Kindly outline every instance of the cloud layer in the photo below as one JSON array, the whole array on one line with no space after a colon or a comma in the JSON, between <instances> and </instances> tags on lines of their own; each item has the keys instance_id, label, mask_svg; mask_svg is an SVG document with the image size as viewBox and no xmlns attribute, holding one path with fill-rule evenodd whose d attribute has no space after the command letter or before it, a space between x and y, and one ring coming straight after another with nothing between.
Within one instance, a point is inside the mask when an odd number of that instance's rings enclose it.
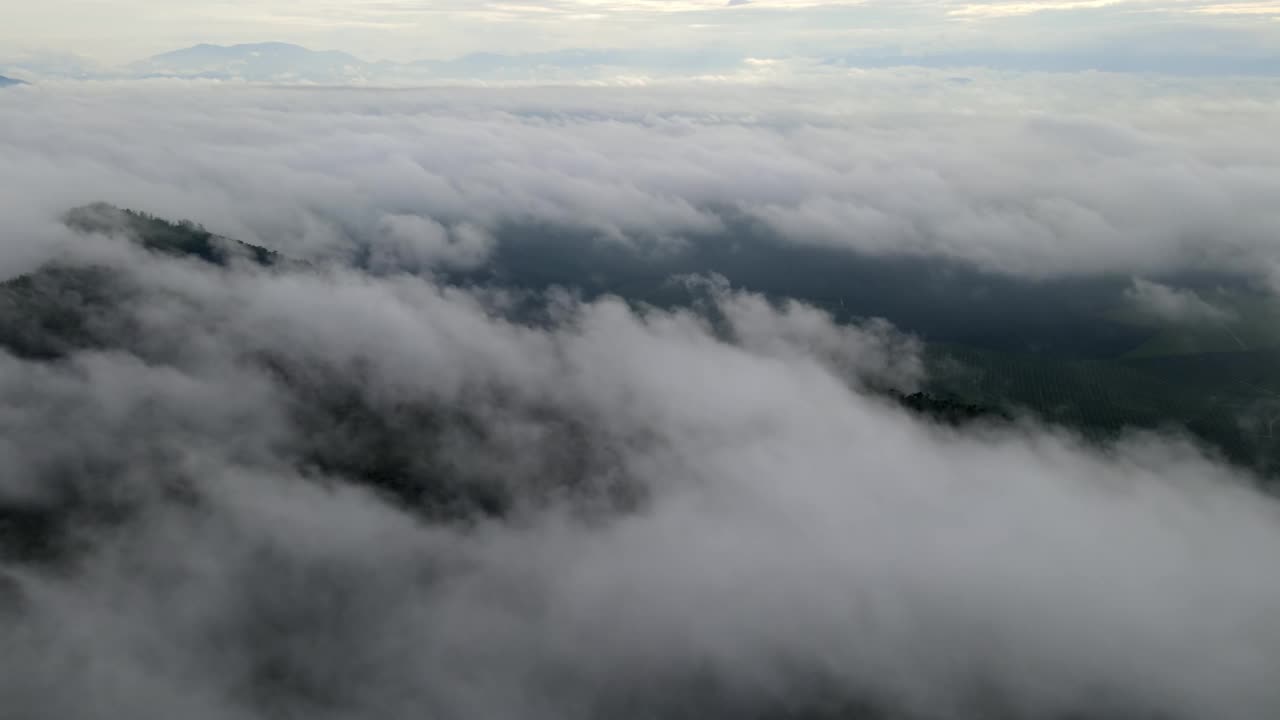
<instances>
[{"instance_id":1,"label":"cloud layer","mask_svg":"<svg viewBox=\"0 0 1280 720\"><path fill-rule=\"evenodd\" d=\"M10 90L1 112L7 131L0 144L9 209L27 233L73 205L99 199L196 219L223 233L300 255L365 252L372 244L420 263L475 264L504 226L536 224L624 241L678 242L725 233L728 218L752 221L783 240L877 254L946 257L997 272L1038 276L1112 272L1142 275L1196 268L1268 274L1275 265L1279 157L1267 140L1278 117L1271 83L1172 85L1122 78L977 76L965 85L933 73L830 73L789 88L738 84L617 89L433 90L276 90L160 83L140 86L72 85Z\"/></svg>"},{"instance_id":2,"label":"cloud layer","mask_svg":"<svg viewBox=\"0 0 1280 720\"><path fill-rule=\"evenodd\" d=\"M1280 507L1256 482L1180 437L1130 434L1103 446L1029 421L949 427L909 414L882 390L910 390L923 379L920 342L877 320L841 325L819 308L745 292L718 275L672 279L688 302L663 310L623 297L444 283L436 272L479 267L514 227L539 227L547 238L630 247L651 258L701 243L734 243L733 227L762 228L775 242L944 258L1023 277L1219 269L1266 278L1275 261L1275 102L1253 85L1171 87L1126 79L973 76L966 84L927 73L840 74L813 85L491 90L289 90L180 84L41 86L8 91L0 111L1 270L7 277L56 259L72 279L36 281L72 328L63 343L0 357L0 477L0 707L21 718L525 718L769 717L1258 719L1279 713L1280 579L1273 571ZM58 220L68 207L99 199L201 221L217 232L268 245L311 264L215 266L149 255L119 236L72 233ZM1140 280L1137 298L1187 307L1189 295Z\"/></svg>"},{"instance_id":3,"label":"cloud layer","mask_svg":"<svg viewBox=\"0 0 1280 720\"><path fill-rule=\"evenodd\" d=\"M820 716L868 706L889 717L1263 717L1280 707L1272 676L1280 661L1280 584L1268 568L1280 528L1277 504L1182 441L1138 436L1103 449L1037 426L937 428L882 400L869 386L909 388L920 372L914 343L882 325L839 326L811 307L772 304L712 279L691 282L702 299L689 311L634 310L619 300L546 296L540 323L507 320L508 296L440 287L409 275L378 279L345 271L218 270L140 255L97 237L79 251L123 274L117 327L102 350L77 352L54 366L6 357L0 367L6 466L22 469L2 485L8 505L68 513L50 565L7 562L2 702L21 717L421 717ZM371 492L355 463L403 458L397 493ZM377 455L360 442L360 415L337 407L364 408L385 422ZM447 503L478 494L499 498L498 516Z\"/></svg>"}]
</instances>

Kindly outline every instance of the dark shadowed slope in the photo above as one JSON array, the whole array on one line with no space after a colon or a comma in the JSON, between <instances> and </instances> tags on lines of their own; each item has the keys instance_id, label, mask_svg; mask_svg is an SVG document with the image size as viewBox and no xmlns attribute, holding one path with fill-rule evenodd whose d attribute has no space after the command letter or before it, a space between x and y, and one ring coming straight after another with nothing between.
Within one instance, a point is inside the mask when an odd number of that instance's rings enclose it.
<instances>
[{"instance_id":1,"label":"dark shadowed slope","mask_svg":"<svg viewBox=\"0 0 1280 720\"><path fill-rule=\"evenodd\" d=\"M272 265L280 261L278 254L264 248L210 233L202 227L189 221L171 222L140 212L120 208L104 203L97 203L70 210L64 219L69 227L85 233L124 233L150 250L176 256L189 256L223 266L236 257L248 258L259 264Z\"/></svg>"}]
</instances>

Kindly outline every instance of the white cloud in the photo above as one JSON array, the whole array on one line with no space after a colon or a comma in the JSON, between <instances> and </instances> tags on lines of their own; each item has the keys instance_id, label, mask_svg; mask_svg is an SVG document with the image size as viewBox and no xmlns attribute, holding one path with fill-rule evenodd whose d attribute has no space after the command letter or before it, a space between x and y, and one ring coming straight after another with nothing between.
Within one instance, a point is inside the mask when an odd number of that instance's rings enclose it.
<instances>
[{"instance_id":1,"label":"white cloud","mask_svg":"<svg viewBox=\"0 0 1280 720\"><path fill-rule=\"evenodd\" d=\"M74 205L101 200L201 222L218 232L301 256L351 253L385 240L388 257L473 265L490 245L483 237L513 223L579 230L617 241L709 237L726 231L726 212L757 220L788 241L877 253L950 257L999 272L1039 276L1107 272L1144 275L1198 268L1265 274L1279 262L1274 240L1280 230L1280 155L1269 141L1277 121L1276 89L1270 81L1167 83L1107 76L1009 76L972 72L966 85L929 71L826 72L779 76L788 86L751 83L661 84L645 88L561 88L377 90L285 90L176 83L130 85L58 84L10 91L0 115L9 131L0 140L0 159L10 171L0 180L13 227L27 231L6 246L15 268L40 256L31 239L56 235L56 216Z\"/></svg>"},{"instance_id":2,"label":"white cloud","mask_svg":"<svg viewBox=\"0 0 1280 720\"><path fill-rule=\"evenodd\" d=\"M1146 436L1100 449L1037 426L950 430L928 425L866 392L859 374L911 366L910 348L882 328L843 328L801 305L778 309L712 282L710 300L728 324L729 341L693 311L637 313L615 298L585 304L561 298L548 326L507 322L484 297L404 277L377 280L349 273L214 272L167 261L119 258L139 286L170 300L137 304L138 335L119 339L147 359L89 352L60 367L39 368L6 357L0 365L0 397L23 414L0 416L28 439L5 447L13 466L30 469L2 485L78 482L78 498L119 502L118 521L84 526L91 540L71 570L47 575L6 565L19 606L1 617L0 697L7 707L29 715L242 718L277 712L321 717L520 716L535 718L643 717L670 712L729 717L742 708L789 713L858 698L881 703L904 717L1058 717L1076 712L1249 719L1274 714L1280 700L1272 680L1280 652L1273 620L1280 598L1268 551L1280 538L1276 502L1183 443ZM456 473L498 478L531 503L506 521L425 522L369 492L297 477L294 453L317 429L290 416L308 397L243 359L266 353L300 373L331 379L391 418L404 407L450 408L483 431L439 447L415 433L398 452L442 453ZM573 498L620 485L641 494L622 508L573 506ZM581 430L559 436L566 416Z\"/></svg>"},{"instance_id":3,"label":"white cloud","mask_svg":"<svg viewBox=\"0 0 1280 720\"><path fill-rule=\"evenodd\" d=\"M412 215L387 215L378 224L383 235L373 248L372 268L388 271L422 271L433 267L470 268L483 264L492 248L493 240L486 231L476 226L464 223L450 229L430 219Z\"/></svg>"},{"instance_id":4,"label":"white cloud","mask_svg":"<svg viewBox=\"0 0 1280 720\"><path fill-rule=\"evenodd\" d=\"M1182 288L1175 288L1141 279L1135 279L1132 286L1125 294L1135 310L1148 317L1164 323L1198 325L1206 324L1220 325L1232 322L1236 319L1231 311L1209 303L1193 290Z\"/></svg>"}]
</instances>

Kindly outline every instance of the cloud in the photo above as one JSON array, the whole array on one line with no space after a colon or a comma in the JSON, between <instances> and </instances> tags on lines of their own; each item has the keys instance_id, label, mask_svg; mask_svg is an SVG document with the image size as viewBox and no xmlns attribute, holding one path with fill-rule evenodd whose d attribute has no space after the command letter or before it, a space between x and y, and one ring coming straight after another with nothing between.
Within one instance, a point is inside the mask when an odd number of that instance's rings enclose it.
<instances>
[{"instance_id":1,"label":"cloud","mask_svg":"<svg viewBox=\"0 0 1280 720\"><path fill-rule=\"evenodd\" d=\"M175 83L132 85L70 84L21 89L0 110L10 130L0 144L11 221L27 232L7 248L15 268L29 261L26 239L54 232L52 218L69 207L98 199L196 220L223 234L271 246L295 256L360 256L371 248L420 264L474 264L507 228L537 226L629 243L723 242L732 223L747 222L784 242L879 255L948 258L993 272L1036 277L1114 273L1145 276L1204 269L1253 274L1275 267L1277 154L1266 150L1275 113L1266 82L1153 84L1124 77L1049 76L1013 77L974 72L975 81L962 86L927 71L824 72L792 76L790 68L767 66L759 71L788 84L661 84L645 88L562 88L405 90L273 89Z\"/></svg>"},{"instance_id":2,"label":"cloud","mask_svg":"<svg viewBox=\"0 0 1280 720\"><path fill-rule=\"evenodd\" d=\"M0 496L0 707L29 718L490 717L577 718L789 716L862 711L903 718L1206 717L1247 720L1279 712L1280 588L1270 549L1280 542L1280 507L1251 477L1178 437L1134 433L1102 445L1032 422L945 428L908 413L881 393L921 383L920 342L877 320L842 325L818 307L748 292L713 274L672 280L692 301L664 310L628 297L510 287L500 275L459 287L439 280L458 267L480 271L512 228L536 228L540 240L631 248L652 262L700 242L733 243L738 228L763 228L772 242L946 258L1023 277L1264 268L1274 260L1273 108L1254 84L1164 87L1110 77L1004 78L981 72L965 87L927 73L870 72L763 87L731 83L615 88L304 90L171 83L24 87L0 111L0 206L7 215L0 265L11 276L51 258L113 277L100 296L61 292L59 308L90 314L82 347L49 362L0 354ZM70 233L56 220L67 207L98 198L193 220L314 262L300 267L213 266L144 254L121 237ZM1203 315L1192 294L1136 280L1135 300Z\"/></svg>"},{"instance_id":3,"label":"cloud","mask_svg":"<svg viewBox=\"0 0 1280 720\"><path fill-rule=\"evenodd\" d=\"M544 320L529 324L508 318L509 298L399 275L380 279L349 271L225 269L139 255L101 237L87 237L77 252L120 271L140 293L117 308L129 320L110 346L49 365L5 357L0 367L6 462L5 496L77 511L60 572L9 560L2 569L19 601L0 621L5 646L0 701L25 717L246 717L304 714L314 717L628 717L813 712L868 703L894 717L1057 717L1063 714L1254 718L1280 707L1271 672L1280 662L1273 620L1280 596L1267 551L1280 536L1278 506L1241 476L1179 440L1137 436L1100 449L1056 430L1027 426L941 429L881 400L868 386L919 377L914 343L881 324L838 326L818 310L735 291L718 278L692 281L704 300L692 310L637 309L614 297L585 303L562 294L539 298ZM360 406L383 420L381 456L404 456L409 492L393 497L362 489L360 473L333 462L320 474L306 460L320 446L367 462L369 447L329 448L358 438ZM501 516L432 513L451 481L463 494L494 484L511 503ZM429 418L454 417L442 431Z\"/></svg>"},{"instance_id":4,"label":"cloud","mask_svg":"<svg viewBox=\"0 0 1280 720\"><path fill-rule=\"evenodd\" d=\"M462 224L450 230L434 220L411 215L388 215L379 224L385 239L375 244L370 262L374 268L390 271L418 271L440 266L465 268L477 266L485 261L492 247L493 241L485 231L473 225Z\"/></svg>"},{"instance_id":5,"label":"cloud","mask_svg":"<svg viewBox=\"0 0 1280 720\"><path fill-rule=\"evenodd\" d=\"M1140 279L1134 279L1132 287L1126 292L1126 296L1137 311L1146 316L1164 323L1196 325L1219 325L1229 323L1236 319L1232 312L1209 303L1193 290L1172 287Z\"/></svg>"}]
</instances>

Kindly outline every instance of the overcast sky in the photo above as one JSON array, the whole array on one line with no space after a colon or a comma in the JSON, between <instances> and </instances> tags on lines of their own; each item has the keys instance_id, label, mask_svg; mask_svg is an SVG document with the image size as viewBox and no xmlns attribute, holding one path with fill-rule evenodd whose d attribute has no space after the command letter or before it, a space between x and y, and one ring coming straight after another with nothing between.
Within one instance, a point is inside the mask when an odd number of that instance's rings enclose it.
<instances>
[{"instance_id":1,"label":"overcast sky","mask_svg":"<svg viewBox=\"0 0 1280 720\"><path fill-rule=\"evenodd\" d=\"M229 43L271 40L295 42L319 49L340 49L371 59L444 58L475 51L520 52L579 47L716 48L751 54L864 52L875 49L914 54L993 52L1049 52L1104 53L1137 51L1151 56L1256 58L1276 55L1280 44L1280 2L1269 0L544 0L225 0L175 3L162 0L51 0L6 13L0 25L0 57L34 53L74 53L102 62L117 63L201 42Z\"/></svg>"}]
</instances>

